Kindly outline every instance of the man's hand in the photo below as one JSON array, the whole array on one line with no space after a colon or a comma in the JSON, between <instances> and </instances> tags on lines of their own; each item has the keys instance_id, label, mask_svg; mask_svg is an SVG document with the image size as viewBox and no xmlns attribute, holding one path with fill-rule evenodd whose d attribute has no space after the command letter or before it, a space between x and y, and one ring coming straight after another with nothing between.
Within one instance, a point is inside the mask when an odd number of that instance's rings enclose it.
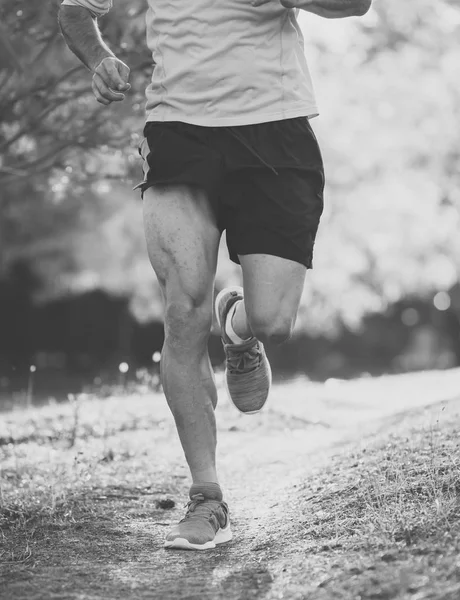
<instances>
[{"instance_id":1,"label":"man's hand","mask_svg":"<svg viewBox=\"0 0 460 600\"><path fill-rule=\"evenodd\" d=\"M128 82L130 71L129 67L124 63L115 57L109 57L103 59L93 71L92 89L97 101L102 104L107 105L115 101L122 101L125 97L124 92L128 91L131 87Z\"/></svg>"},{"instance_id":2,"label":"man's hand","mask_svg":"<svg viewBox=\"0 0 460 600\"><path fill-rule=\"evenodd\" d=\"M96 99L101 104L108 105L115 101L122 101L125 97L123 92L128 91L131 87L128 82L130 70L128 66L114 56L110 49L103 40L98 27L97 20L85 6L61 5L59 12L59 24L66 43L70 49L93 74L92 89ZM111 4L109 0L98 0L97 5L107 7Z\"/></svg>"}]
</instances>

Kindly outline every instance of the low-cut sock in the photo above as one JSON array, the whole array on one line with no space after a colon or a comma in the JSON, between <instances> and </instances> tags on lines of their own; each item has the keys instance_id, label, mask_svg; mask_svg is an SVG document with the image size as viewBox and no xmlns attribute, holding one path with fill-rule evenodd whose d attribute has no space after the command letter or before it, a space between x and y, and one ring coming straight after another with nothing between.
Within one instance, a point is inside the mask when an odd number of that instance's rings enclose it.
<instances>
[{"instance_id":1,"label":"low-cut sock","mask_svg":"<svg viewBox=\"0 0 460 600\"><path fill-rule=\"evenodd\" d=\"M233 344L242 344L250 340L252 336L247 337L249 338L244 339L237 335L234 330L232 321L236 311L239 304L243 300L238 300L240 301L235 302L228 312L225 323L225 332Z\"/></svg>"},{"instance_id":2,"label":"low-cut sock","mask_svg":"<svg viewBox=\"0 0 460 600\"><path fill-rule=\"evenodd\" d=\"M221 488L219 484L214 482L197 481L191 485L189 495L192 500L193 495L202 494L207 499L212 500L216 500L220 502L223 500L223 493Z\"/></svg>"}]
</instances>

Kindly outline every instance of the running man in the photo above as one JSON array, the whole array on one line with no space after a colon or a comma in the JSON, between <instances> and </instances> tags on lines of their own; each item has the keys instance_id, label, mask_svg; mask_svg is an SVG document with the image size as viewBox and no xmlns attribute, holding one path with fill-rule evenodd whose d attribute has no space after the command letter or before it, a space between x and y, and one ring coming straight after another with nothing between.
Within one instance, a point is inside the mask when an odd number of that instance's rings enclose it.
<instances>
[{"instance_id":1,"label":"running man","mask_svg":"<svg viewBox=\"0 0 460 600\"><path fill-rule=\"evenodd\" d=\"M139 150L144 162L144 181L139 185L143 198L145 231L149 256L164 296L165 341L161 359L162 384L193 479L186 515L166 536L166 548L204 550L231 539L229 513L216 472L216 387L207 349L214 304L226 355L226 379L230 398L241 412L251 414L263 408L270 390L271 372L263 344L279 344L291 338L307 271L312 265L313 247L323 207L324 174L321 153L308 119L318 114L297 16L301 9L329 19L365 15L373 0L148 0L147 41L153 57L153 78L146 91L147 121ZM59 15L61 30L70 49L93 73L92 88L97 101L105 105L123 100L129 88L129 68L115 56L101 38L96 19L109 11L113 0L63 0ZM242 266L243 286L222 289L214 302L214 286L219 242L224 229L231 260Z\"/></svg>"}]
</instances>

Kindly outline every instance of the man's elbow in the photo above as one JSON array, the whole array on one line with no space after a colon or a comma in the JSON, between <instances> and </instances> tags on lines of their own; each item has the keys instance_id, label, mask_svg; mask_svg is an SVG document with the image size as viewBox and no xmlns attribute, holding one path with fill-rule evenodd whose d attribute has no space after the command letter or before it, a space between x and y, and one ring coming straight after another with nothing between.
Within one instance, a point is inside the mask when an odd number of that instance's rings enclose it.
<instances>
[{"instance_id":1,"label":"man's elbow","mask_svg":"<svg viewBox=\"0 0 460 600\"><path fill-rule=\"evenodd\" d=\"M371 6L372 2L372 0L357 0L356 5L354 16L364 16L369 10Z\"/></svg>"}]
</instances>

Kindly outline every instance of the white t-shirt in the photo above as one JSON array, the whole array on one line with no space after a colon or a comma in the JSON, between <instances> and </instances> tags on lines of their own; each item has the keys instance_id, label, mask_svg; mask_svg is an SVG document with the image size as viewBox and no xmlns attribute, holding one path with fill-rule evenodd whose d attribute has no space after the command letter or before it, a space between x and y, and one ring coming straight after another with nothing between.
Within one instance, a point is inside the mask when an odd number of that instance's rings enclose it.
<instances>
[{"instance_id":1,"label":"white t-shirt","mask_svg":"<svg viewBox=\"0 0 460 600\"><path fill-rule=\"evenodd\" d=\"M304 116L312 117L318 114L312 83L304 52L304 40L297 21L298 9L286 9L276 0L255 8L249 0L148 0L147 22L147 44L152 53L154 65L152 80L146 91L147 121L180 121L203 126L234 126L266 122ZM111 8L112 0L64 0L62 4L86 7L96 16L104 15Z\"/></svg>"}]
</instances>

